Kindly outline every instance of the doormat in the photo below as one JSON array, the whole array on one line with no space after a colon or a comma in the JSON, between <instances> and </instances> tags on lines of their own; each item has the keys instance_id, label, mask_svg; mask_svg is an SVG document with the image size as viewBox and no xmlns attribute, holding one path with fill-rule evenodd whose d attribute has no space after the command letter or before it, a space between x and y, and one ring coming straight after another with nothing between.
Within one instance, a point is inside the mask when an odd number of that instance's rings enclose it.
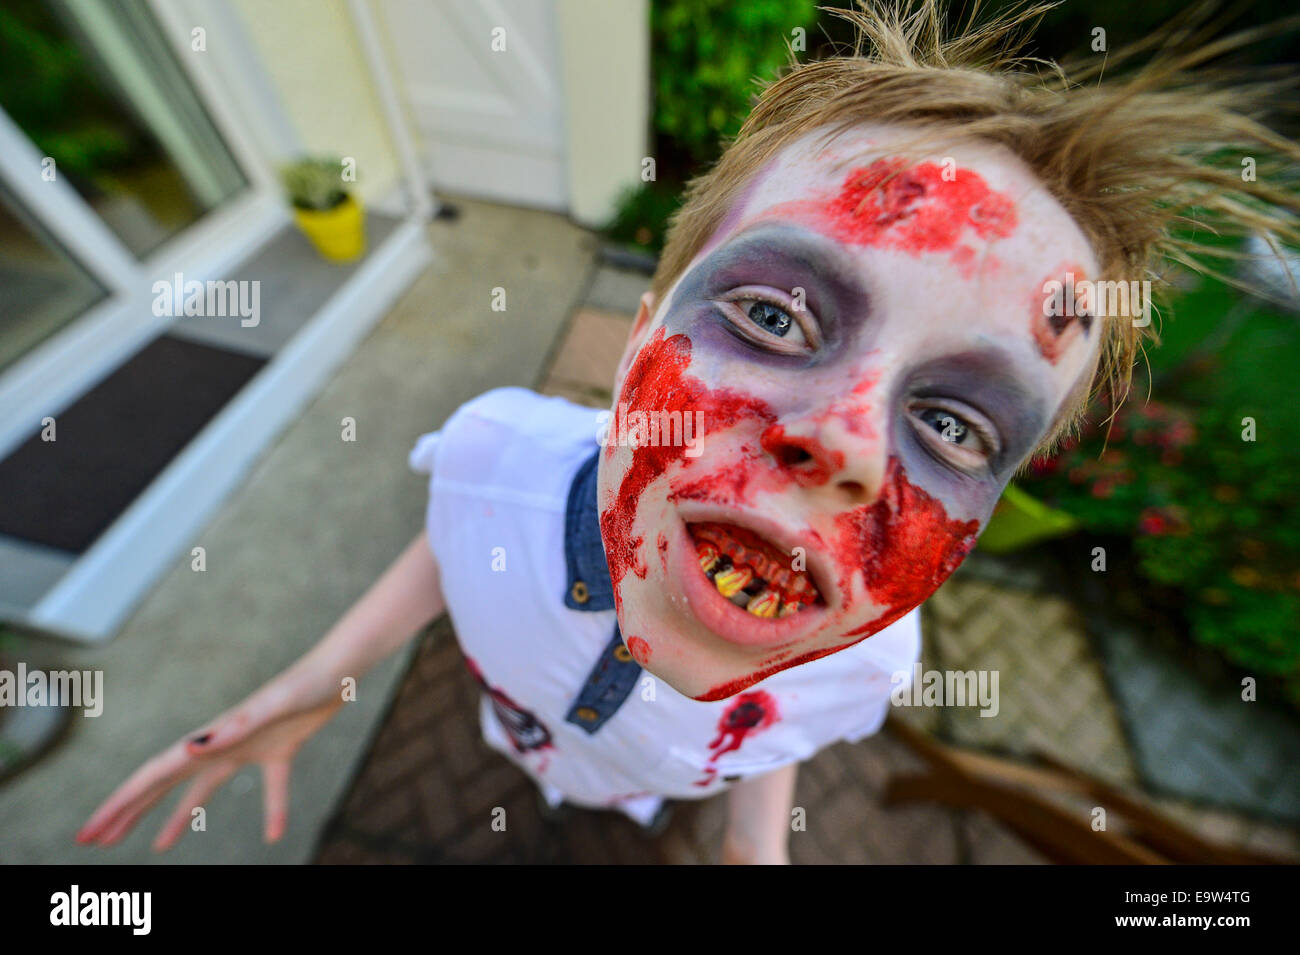
<instances>
[{"instance_id":1,"label":"doormat","mask_svg":"<svg viewBox=\"0 0 1300 955\"><path fill-rule=\"evenodd\" d=\"M55 441L45 441L39 429L0 463L0 533L73 554L82 554L266 362L261 358L164 335L148 344L55 418Z\"/></svg>"}]
</instances>

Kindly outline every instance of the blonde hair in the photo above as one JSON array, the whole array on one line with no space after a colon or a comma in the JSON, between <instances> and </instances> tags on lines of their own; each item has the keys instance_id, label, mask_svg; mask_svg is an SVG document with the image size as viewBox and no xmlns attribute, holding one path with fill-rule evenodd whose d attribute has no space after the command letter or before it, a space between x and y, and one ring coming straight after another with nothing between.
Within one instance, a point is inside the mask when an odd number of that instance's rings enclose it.
<instances>
[{"instance_id":1,"label":"blonde hair","mask_svg":"<svg viewBox=\"0 0 1300 955\"><path fill-rule=\"evenodd\" d=\"M1019 55L1026 31L1056 3L1017 4L996 18L977 25L978 2L956 36L944 34L945 12L939 0L858 0L859 10L821 9L849 20L857 32L852 52L806 63L792 62L786 74L765 86L741 129L713 167L691 181L670 226L651 289L659 303L719 228L748 182L778 151L806 134L825 131L829 137L857 126L894 124L929 133L957 134L998 143L1020 158L1085 232L1108 280L1161 282L1170 265L1180 265L1242 285L1214 262L1243 257L1219 238L1258 231L1271 243L1300 241L1295 219L1300 199L1286 180L1300 161L1300 147L1262 125L1263 104L1278 101L1295 86L1292 78L1235 82L1223 75L1189 75L1190 68L1267 34L1264 27L1208 43L1208 13L1201 9L1148 39L1077 70ZM1127 396L1137 355L1155 330L1116 316L1104 322L1098 375L1062 409L1038 453L1048 453L1079 421L1091 397L1104 385L1114 409ZM1157 54L1145 65L1115 78L1114 68L1153 48ZM1244 158L1253 159L1255 176L1249 182L1242 169Z\"/></svg>"}]
</instances>

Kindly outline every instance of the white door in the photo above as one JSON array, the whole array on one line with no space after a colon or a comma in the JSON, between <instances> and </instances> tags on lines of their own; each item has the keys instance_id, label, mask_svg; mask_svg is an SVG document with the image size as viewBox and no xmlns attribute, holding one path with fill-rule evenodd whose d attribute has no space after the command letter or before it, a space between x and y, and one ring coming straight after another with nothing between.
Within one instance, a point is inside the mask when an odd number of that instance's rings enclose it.
<instances>
[{"instance_id":1,"label":"white door","mask_svg":"<svg viewBox=\"0 0 1300 955\"><path fill-rule=\"evenodd\" d=\"M419 140L423 163L434 189L559 210L568 209L565 161L563 102L560 75L555 0L378 0L376 6Z\"/></svg>"}]
</instances>

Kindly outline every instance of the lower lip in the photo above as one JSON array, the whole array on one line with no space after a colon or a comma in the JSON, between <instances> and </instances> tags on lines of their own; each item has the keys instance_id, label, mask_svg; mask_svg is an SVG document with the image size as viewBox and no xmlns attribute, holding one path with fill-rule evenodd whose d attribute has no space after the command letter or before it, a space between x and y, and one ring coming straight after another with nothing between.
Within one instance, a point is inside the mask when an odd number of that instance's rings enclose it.
<instances>
[{"instance_id":1,"label":"lower lip","mask_svg":"<svg viewBox=\"0 0 1300 955\"><path fill-rule=\"evenodd\" d=\"M677 537L675 571L683 583L683 591L691 611L704 626L717 636L731 643L743 646L772 648L804 637L822 625L827 610L823 604L817 604L785 617L759 618L720 595L714 584L701 570L693 539L682 522Z\"/></svg>"}]
</instances>

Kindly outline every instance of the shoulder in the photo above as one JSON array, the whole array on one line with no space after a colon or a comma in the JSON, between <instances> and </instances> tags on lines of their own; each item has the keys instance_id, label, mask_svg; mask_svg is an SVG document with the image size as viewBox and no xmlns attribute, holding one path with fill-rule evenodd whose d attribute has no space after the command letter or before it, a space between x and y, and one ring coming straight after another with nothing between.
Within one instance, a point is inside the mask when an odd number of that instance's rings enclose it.
<instances>
[{"instance_id":1,"label":"shoulder","mask_svg":"<svg viewBox=\"0 0 1300 955\"><path fill-rule=\"evenodd\" d=\"M579 464L598 447L597 436L601 411L574 404L562 398L543 396L524 388L509 387L490 390L457 408L439 431L419 438L410 456L411 468L431 474L433 490L473 489L477 493L491 494L493 489L549 502L566 498L569 480Z\"/></svg>"}]
</instances>

